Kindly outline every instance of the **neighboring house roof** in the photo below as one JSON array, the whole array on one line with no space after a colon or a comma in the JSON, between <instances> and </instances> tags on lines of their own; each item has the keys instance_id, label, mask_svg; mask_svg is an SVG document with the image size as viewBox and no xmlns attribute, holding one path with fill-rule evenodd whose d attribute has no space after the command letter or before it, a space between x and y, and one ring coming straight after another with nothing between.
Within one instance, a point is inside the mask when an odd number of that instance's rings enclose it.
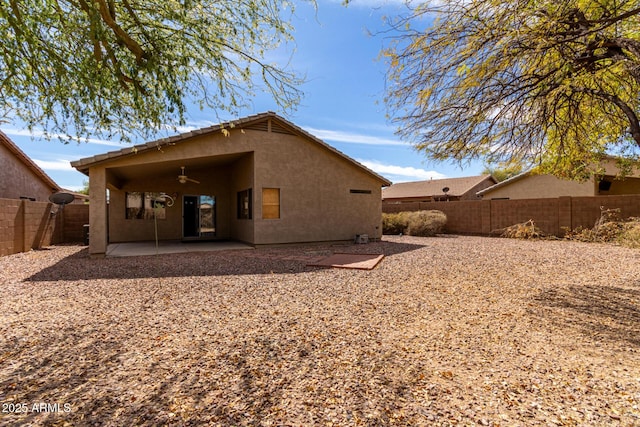
<instances>
[{"instance_id":1,"label":"neighboring house roof","mask_svg":"<svg viewBox=\"0 0 640 427\"><path fill-rule=\"evenodd\" d=\"M383 189L382 195L383 199L398 199L440 196L444 195L443 188L448 187L447 195L454 197L460 197L467 193L479 184L488 179L495 182L495 179L490 175L477 176L431 180L401 183L394 184L387 188Z\"/></svg>"},{"instance_id":2,"label":"neighboring house roof","mask_svg":"<svg viewBox=\"0 0 640 427\"><path fill-rule=\"evenodd\" d=\"M163 146L179 144L193 137L217 132L230 131L243 128L261 129L263 123L265 131L268 118L278 123L272 124L272 132L287 134L296 134L313 141L326 149L351 163L355 166L362 169L380 181L385 186L391 185L390 181L371 170L298 126L272 112L267 112L258 114L200 129L122 149L70 162L72 166L87 175L90 167L101 163L151 150L157 150Z\"/></svg>"},{"instance_id":3,"label":"neighboring house roof","mask_svg":"<svg viewBox=\"0 0 640 427\"><path fill-rule=\"evenodd\" d=\"M60 191L60 187L31 159L12 141L8 138L9 137L0 130L0 143L4 146L20 161L44 183L55 192Z\"/></svg>"},{"instance_id":4,"label":"neighboring house roof","mask_svg":"<svg viewBox=\"0 0 640 427\"><path fill-rule=\"evenodd\" d=\"M66 193L72 194L74 196L74 200L77 201L89 201L89 195L87 194L81 193L66 189L63 188L59 191Z\"/></svg>"},{"instance_id":5,"label":"neighboring house roof","mask_svg":"<svg viewBox=\"0 0 640 427\"><path fill-rule=\"evenodd\" d=\"M532 170L529 170L509 178L503 181L499 182L492 186L479 191L475 194L481 196L489 192L491 192L503 187L507 186L528 176L532 174Z\"/></svg>"}]
</instances>

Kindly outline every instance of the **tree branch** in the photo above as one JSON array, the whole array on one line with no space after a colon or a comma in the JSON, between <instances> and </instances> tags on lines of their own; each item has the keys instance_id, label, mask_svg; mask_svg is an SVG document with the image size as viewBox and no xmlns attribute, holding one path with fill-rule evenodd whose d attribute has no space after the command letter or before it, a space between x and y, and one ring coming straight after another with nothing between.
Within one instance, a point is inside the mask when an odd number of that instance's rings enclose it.
<instances>
[{"instance_id":1,"label":"tree branch","mask_svg":"<svg viewBox=\"0 0 640 427\"><path fill-rule=\"evenodd\" d=\"M106 4L105 0L94 0L98 5L101 17L107 26L112 29L117 38L124 43L128 50L135 54L137 65L143 65L148 55L142 47L125 31L117 24L114 17L111 12L111 8Z\"/></svg>"},{"instance_id":2,"label":"tree branch","mask_svg":"<svg viewBox=\"0 0 640 427\"><path fill-rule=\"evenodd\" d=\"M610 102L617 106L626 116L629 122L630 132L637 145L640 147L640 122L637 115L631 107L617 96L605 92L587 88L575 87L570 88L576 92L589 94L596 97Z\"/></svg>"}]
</instances>

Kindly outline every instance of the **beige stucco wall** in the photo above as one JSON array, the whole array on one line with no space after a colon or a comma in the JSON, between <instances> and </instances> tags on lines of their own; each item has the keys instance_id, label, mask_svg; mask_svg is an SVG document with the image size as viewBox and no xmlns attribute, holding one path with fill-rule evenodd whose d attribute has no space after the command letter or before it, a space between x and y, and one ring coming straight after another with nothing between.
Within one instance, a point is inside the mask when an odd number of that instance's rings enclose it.
<instances>
[{"instance_id":1,"label":"beige stucco wall","mask_svg":"<svg viewBox=\"0 0 640 427\"><path fill-rule=\"evenodd\" d=\"M107 229L107 183L108 171L102 166L97 166L90 169L89 180L89 195L90 199L89 208L90 232L89 247L90 254L95 255L100 255L106 253L106 249L108 242Z\"/></svg>"},{"instance_id":2,"label":"beige stucco wall","mask_svg":"<svg viewBox=\"0 0 640 427\"><path fill-rule=\"evenodd\" d=\"M369 174L355 167L349 162L331 153L314 142L291 135L270 134L268 141L255 154L256 183L254 212L255 216L256 244L272 244L296 242L343 240L353 239L356 234L367 234L373 239L381 236L381 183ZM281 219L262 219L262 188L280 188ZM351 193L351 189L371 191L371 194Z\"/></svg>"},{"instance_id":3,"label":"beige stucco wall","mask_svg":"<svg viewBox=\"0 0 640 427\"><path fill-rule=\"evenodd\" d=\"M484 194L482 199L523 199L554 198L566 196L578 197L587 196L593 196L595 191L594 184L592 181L580 182L560 179L551 175L528 175L509 184Z\"/></svg>"},{"instance_id":4,"label":"beige stucco wall","mask_svg":"<svg viewBox=\"0 0 640 427\"><path fill-rule=\"evenodd\" d=\"M605 170L605 175L610 176L615 176L620 174L620 169L615 159L606 159L601 162L601 167ZM640 167L633 167L626 175L627 177L640 178Z\"/></svg>"},{"instance_id":5,"label":"beige stucco wall","mask_svg":"<svg viewBox=\"0 0 640 427\"><path fill-rule=\"evenodd\" d=\"M319 241L350 240L357 234L367 234L372 238L381 237L381 182L370 174L315 142L301 136L252 130L233 129L229 137L216 133L198 136L175 145L111 160L102 166L94 165L89 173L106 166L110 187L109 234L111 242L150 240L154 238L154 220L125 220L125 195L127 191L163 192L176 195L176 206L167 209L167 218L159 221L158 233L160 239L180 239L182 235L182 197L186 194L206 194L216 196L218 237L234 239L256 244L274 244ZM262 220L262 188L279 188L281 197L280 219ZM253 216L251 220L237 219L237 193L250 188L253 193ZM178 165L186 161L199 162L198 166L188 167L187 175L199 180L201 184L188 183L183 185L177 182ZM371 194L351 194L350 189L371 191ZM122 178L133 172L141 176L130 180ZM91 224L100 220L96 215Z\"/></svg>"},{"instance_id":6,"label":"beige stucco wall","mask_svg":"<svg viewBox=\"0 0 640 427\"><path fill-rule=\"evenodd\" d=\"M614 177L605 177L604 179L612 183L608 191L603 191L598 189L598 195L621 195L636 194L640 194L640 178L626 177L623 179L617 179Z\"/></svg>"},{"instance_id":7,"label":"beige stucco wall","mask_svg":"<svg viewBox=\"0 0 640 427\"><path fill-rule=\"evenodd\" d=\"M4 145L0 144L0 198L15 199L19 199L20 197L33 198L37 201L48 201L48 197L54 192L52 188L45 183L9 150Z\"/></svg>"},{"instance_id":8,"label":"beige stucco wall","mask_svg":"<svg viewBox=\"0 0 640 427\"><path fill-rule=\"evenodd\" d=\"M244 242L253 243L255 238L254 229L255 209L255 194L254 163L254 152L250 156L246 156L236 162L230 175L231 179L227 183L229 190L230 203L228 211L229 215L231 237L236 240L239 240ZM237 193L252 188L254 203L254 214L252 219L237 219Z\"/></svg>"},{"instance_id":9,"label":"beige stucco wall","mask_svg":"<svg viewBox=\"0 0 640 427\"><path fill-rule=\"evenodd\" d=\"M615 160L611 159L601 162L605 172L604 180L611 182L611 185L608 191L602 191L596 186L597 195L617 195L640 194L640 170L637 168L633 168L622 178L616 178L620 174L620 170Z\"/></svg>"},{"instance_id":10,"label":"beige stucco wall","mask_svg":"<svg viewBox=\"0 0 640 427\"><path fill-rule=\"evenodd\" d=\"M460 197L460 200L478 200L482 198L476 194L478 192L494 185L495 185L495 181L489 178L486 178L481 182L476 185L470 190L468 191Z\"/></svg>"}]
</instances>

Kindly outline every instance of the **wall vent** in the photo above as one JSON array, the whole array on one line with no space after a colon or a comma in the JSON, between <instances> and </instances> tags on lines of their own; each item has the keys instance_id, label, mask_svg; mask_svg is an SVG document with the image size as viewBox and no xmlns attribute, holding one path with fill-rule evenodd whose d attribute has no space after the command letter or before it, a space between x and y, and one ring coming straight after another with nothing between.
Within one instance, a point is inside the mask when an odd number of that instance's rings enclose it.
<instances>
[{"instance_id":1,"label":"wall vent","mask_svg":"<svg viewBox=\"0 0 640 427\"><path fill-rule=\"evenodd\" d=\"M291 135L296 135L291 130L277 123L272 120L264 120L264 121L251 124L247 126L244 126L244 129L260 131L269 132L269 128L272 133L286 134Z\"/></svg>"},{"instance_id":2,"label":"wall vent","mask_svg":"<svg viewBox=\"0 0 640 427\"><path fill-rule=\"evenodd\" d=\"M272 121L271 124L271 132L276 133L283 134L294 135L294 133L288 129L284 127L279 124Z\"/></svg>"},{"instance_id":3,"label":"wall vent","mask_svg":"<svg viewBox=\"0 0 640 427\"><path fill-rule=\"evenodd\" d=\"M261 122L254 123L248 126L245 126L244 129L254 130L259 131L268 132L268 122L269 121L265 120Z\"/></svg>"}]
</instances>

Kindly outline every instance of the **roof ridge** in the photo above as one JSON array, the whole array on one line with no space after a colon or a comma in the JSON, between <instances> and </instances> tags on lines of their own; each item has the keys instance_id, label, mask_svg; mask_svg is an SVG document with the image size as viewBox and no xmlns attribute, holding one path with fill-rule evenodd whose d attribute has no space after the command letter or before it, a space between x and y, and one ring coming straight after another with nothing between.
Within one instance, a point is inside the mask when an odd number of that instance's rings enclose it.
<instances>
[{"instance_id":1,"label":"roof ridge","mask_svg":"<svg viewBox=\"0 0 640 427\"><path fill-rule=\"evenodd\" d=\"M236 119L230 120L214 125L166 137L117 150L110 151L105 153L70 162L73 167L86 174L88 171L88 165L152 149L159 149L164 146L184 141L188 139L196 136L214 132L225 129L231 129L257 121L270 118L275 119L289 127L300 135L312 140L342 158L366 171L387 186L391 185L390 181L350 157L292 122L272 111L265 111L267 112L258 113Z\"/></svg>"},{"instance_id":2,"label":"roof ridge","mask_svg":"<svg viewBox=\"0 0 640 427\"><path fill-rule=\"evenodd\" d=\"M482 195L494 190L510 184L523 178L531 174L534 169L530 169L525 171L511 177L505 180L498 182L492 186L486 188L477 192L478 195Z\"/></svg>"}]
</instances>

